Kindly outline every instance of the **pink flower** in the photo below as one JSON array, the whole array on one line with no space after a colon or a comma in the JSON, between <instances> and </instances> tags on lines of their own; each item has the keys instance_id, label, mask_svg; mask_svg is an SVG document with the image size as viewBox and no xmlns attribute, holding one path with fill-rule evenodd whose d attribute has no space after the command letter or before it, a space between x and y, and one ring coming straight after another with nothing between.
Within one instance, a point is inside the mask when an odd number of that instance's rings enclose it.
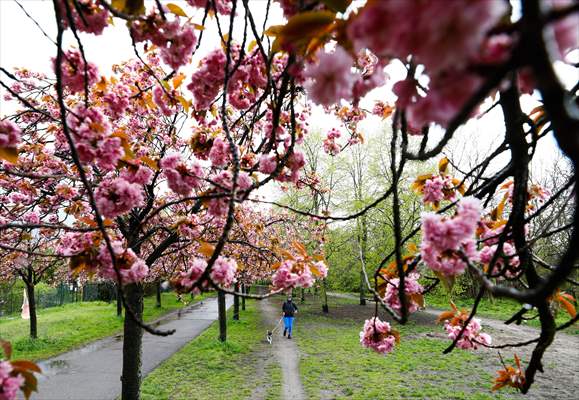
<instances>
[{"instance_id":1,"label":"pink flower","mask_svg":"<svg viewBox=\"0 0 579 400\"><path fill-rule=\"evenodd\" d=\"M558 49L557 56L563 61L568 53L573 50L579 48L579 16L576 11L563 18L553 24L554 38ZM544 3L551 6L552 9L563 9L574 4L573 0L549 0Z\"/></svg>"},{"instance_id":2,"label":"pink flower","mask_svg":"<svg viewBox=\"0 0 579 400\"><path fill-rule=\"evenodd\" d=\"M215 184L215 194L226 193L224 192L232 189L233 185L233 175L229 170L224 170L211 177L211 181ZM226 194L222 197L213 198L209 200L208 211L210 215L217 217L221 217L225 215L229 208L229 197ZM237 184L237 191L242 192L248 189L253 185L253 181L249 175L245 172L241 171L238 175Z\"/></svg>"},{"instance_id":3,"label":"pink flower","mask_svg":"<svg viewBox=\"0 0 579 400\"><path fill-rule=\"evenodd\" d=\"M128 182L137 184L141 185L145 185L150 184L153 176L153 173L151 169L141 165L137 167L132 167L124 168L121 172L119 176Z\"/></svg>"},{"instance_id":4,"label":"pink flower","mask_svg":"<svg viewBox=\"0 0 579 400\"><path fill-rule=\"evenodd\" d=\"M102 215L108 218L114 218L127 212L136 207L140 207L144 205L144 195L141 186L135 183L131 183L121 178L109 179L102 180L95 192L95 198L98 208Z\"/></svg>"},{"instance_id":5,"label":"pink flower","mask_svg":"<svg viewBox=\"0 0 579 400\"><path fill-rule=\"evenodd\" d=\"M407 109L407 115L409 123L415 127L422 127L432 122L438 123L445 128L458 113L479 87L482 79L475 75L459 71L455 71L440 75L432 78L427 96L419 99L414 103L410 104Z\"/></svg>"},{"instance_id":6,"label":"pink flower","mask_svg":"<svg viewBox=\"0 0 579 400\"><path fill-rule=\"evenodd\" d=\"M343 48L338 46L333 53L327 53L321 50L317 53L318 63L307 65L303 75L310 79L305 85L310 97L315 103L328 106L338 102L342 99L348 100L352 98L352 91L355 80L355 76L351 70L354 60Z\"/></svg>"},{"instance_id":7,"label":"pink flower","mask_svg":"<svg viewBox=\"0 0 579 400\"><path fill-rule=\"evenodd\" d=\"M326 264L322 261L319 261L314 264L314 265L317 270L318 270L319 276L321 278L326 278L328 273L328 268Z\"/></svg>"},{"instance_id":8,"label":"pink flower","mask_svg":"<svg viewBox=\"0 0 579 400\"><path fill-rule=\"evenodd\" d=\"M176 92L173 90L169 90L168 92L159 85L153 89L153 100L156 105L160 108L163 115L167 116L171 116L178 111L179 103L176 97Z\"/></svg>"},{"instance_id":9,"label":"pink flower","mask_svg":"<svg viewBox=\"0 0 579 400\"><path fill-rule=\"evenodd\" d=\"M481 345L490 345L492 341L490 335L480 332L482 328L479 319L473 318L467 326L463 334L457 343L457 347L465 350L471 349L476 350ZM448 335L449 339L454 340L458 337L463 325L463 322L453 325L450 321L446 321L444 327Z\"/></svg>"},{"instance_id":10,"label":"pink flower","mask_svg":"<svg viewBox=\"0 0 579 400\"><path fill-rule=\"evenodd\" d=\"M442 190L444 186L444 181L438 176L436 176L431 179L426 180L423 189L423 199L424 203L437 203L441 201L444 197Z\"/></svg>"},{"instance_id":11,"label":"pink flower","mask_svg":"<svg viewBox=\"0 0 579 400\"><path fill-rule=\"evenodd\" d=\"M5 119L0 121L0 148L14 148L20 143L21 139L21 130L16 124L9 120Z\"/></svg>"},{"instance_id":12,"label":"pink flower","mask_svg":"<svg viewBox=\"0 0 579 400\"><path fill-rule=\"evenodd\" d=\"M23 385L25 381L23 376L19 374L15 376L12 375L13 369L12 364L7 361L0 361L0 400L16 400L18 392Z\"/></svg>"},{"instance_id":13,"label":"pink flower","mask_svg":"<svg viewBox=\"0 0 579 400\"><path fill-rule=\"evenodd\" d=\"M468 257L474 261L478 261L478 254L474 240L474 235L480 216L480 203L478 199L472 198L463 198L457 208L457 214L451 218L432 213L423 214L422 223L423 239L421 245L421 256L427 266L446 275L455 275L463 273L466 265L458 251L461 251Z\"/></svg>"},{"instance_id":14,"label":"pink flower","mask_svg":"<svg viewBox=\"0 0 579 400\"><path fill-rule=\"evenodd\" d=\"M373 317L373 318L366 320L363 329L360 333L360 342L364 347L372 349L381 354L386 354L392 351L397 341L396 336L393 335L393 332L389 323L381 320L377 317Z\"/></svg>"},{"instance_id":15,"label":"pink flower","mask_svg":"<svg viewBox=\"0 0 579 400\"><path fill-rule=\"evenodd\" d=\"M72 256L77 255L93 247L95 240L93 232L69 232L64 235L61 240L57 248L57 254L65 256Z\"/></svg>"},{"instance_id":16,"label":"pink flower","mask_svg":"<svg viewBox=\"0 0 579 400\"><path fill-rule=\"evenodd\" d=\"M277 158L275 154L263 154L260 156L259 165L259 172L266 174L270 174L274 172L277 166Z\"/></svg>"},{"instance_id":17,"label":"pink flower","mask_svg":"<svg viewBox=\"0 0 579 400\"><path fill-rule=\"evenodd\" d=\"M83 32L91 33L96 35L100 35L109 22L110 16L108 10L101 5L98 0L76 0L77 6L76 6L69 1L69 7L76 30ZM58 0L58 6L60 9L62 26L66 28L69 26L69 20L67 14L67 9L64 3L65 0Z\"/></svg>"},{"instance_id":18,"label":"pink flower","mask_svg":"<svg viewBox=\"0 0 579 400\"><path fill-rule=\"evenodd\" d=\"M111 243L115 257L116 265L120 274L122 284L142 281L148 274L149 269L144 260L137 256L132 249L125 249L121 241L114 241ZM99 273L103 278L117 280L117 274L114 268L110 252L105 244L102 244L97 259L100 263L99 269Z\"/></svg>"},{"instance_id":19,"label":"pink flower","mask_svg":"<svg viewBox=\"0 0 579 400\"><path fill-rule=\"evenodd\" d=\"M310 269L305 263L297 263L291 260L284 260L272 277L272 285L277 289L287 289L297 287L312 287L314 280Z\"/></svg>"},{"instance_id":20,"label":"pink flower","mask_svg":"<svg viewBox=\"0 0 579 400\"><path fill-rule=\"evenodd\" d=\"M186 0L191 6L196 7L202 8L204 9L210 5L212 6L209 10L213 11L213 5L218 13L224 15L228 15L232 12L232 7L231 0L214 0L209 3L209 0Z\"/></svg>"},{"instance_id":21,"label":"pink flower","mask_svg":"<svg viewBox=\"0 0 579 400\"><path fill-rule=\"evenodd\" d=\"M226 56L223 49L219 48L209 53L200 63L199 69L193 73L191 83L186 87L193 92L195 108L198 110L205 110L209 108L211 104L217 96L223 83L226 60Z\"/></svg>"},{"instance_id":22,"label":"pink flower","mask_svg":"<svg viewBox=\"0 0 579 400\"><path fill-rule=\"evenodd\" d=\"M25 222L29 224L39 224L40 222L40 218L37 212L33 211L31 211L27 213L23 216L24 223Z\"/></svg>"},{"instance_id":23,"label":"pink flower","mask_svg":"<svg viewBox=\"0 0 579 400\"><path fill-rule=\"evenodd\" d=\"M190 23L186 22L181 25L179 18L172 21L164 19L157 13L152 13L144 20L134 21L131 26L131 32L136 42L148 40L160 48L160 55L162 60L176 71L180 66L186 65L190 60L197 40L193 27Z\"/></svg>"},{"instance_id":24,"label":"pink flower","mask_svg":"<svg viewBox=\"0 0 579 400\"><path fill-rule=\"evenodd\" d=\"M190 291L193 287L199 280L203 274L207 266L207 262L200 258L195 258L191 261L188 261L187 268L185 271L180 273L178 281L183 288ZM193 291L193 293L199 293L201 288L196 287Z\"/></svg>"},{"instance_id":25,"label":"pink flower","mask_svg":"<svg viewBox=\"0 0 579 400\"><path fill-rule=\"evenodd\" d=\"M130 104L129 98L131 93L129 88L126 85L120 84L115 86L108 92L103 96L103 100L107 107L109 114L112 118L117 119L121 118L126 110Z\"/></svg>"},{"instance_id":26,"label":"pink flower","mask_svg":"<svg viewBox=\"0 0 579 400\"><path fill-rule=\"evenodd\" d=\"M61 65L62 79L62 84L69 90L74 93L83 92L85 88L85 65L81 53L76 50L69 50L64 52ZM89 62L87 65L87 84L89 88L98 81L98 70L95 64ZM57 67L55 58L53 61L53 67L55 71Z\"/></svg>"},{"instance_id":27,"label":"pink flower","mask_svg":"<svg viewBox=\"0 0 579 400\"><path fill-rule=\"evenodd\" d=\"M477 53L486 34L507 11L507 4L501 1L474 0L466 2L458 1L426 1L422 2L390 0L371 2L364 7L348 26L348 35L356 49L367 48L379 56L396 57L403 60L409 55L415 55L418 62L423 63L429 72L434 74L449 68L462 68Z\"/></svg>"},{"instance_id":28,"label":"pink flower","mask_svg":"<svg viewBox=\"0 0 579 400\"><path fill-rule=\"evenodd\" d=\"M230 258L224 257L218 257L211 269L210 274L211 280L222 287L229 287L233 283L235 278L235 274L237 270L237 265L236 261Z\"/></svg>"},{"instance_id":29,"label":"pink flower","mask_svg":"<svg viewBox=\"0 0 579 400\"><path fill-rule=\"evenodd\" d=\"M407 298L408 311L411 313L415 312L420 308L420 304L415 301L412 297L412 295L420 295L424 288L418 283L419 275L417 274L410 274L405 278L404 292ZM393 310L400 311L401 309L401 304L398 291L400 278L394 278L389 281L386 290L384 300Z\"/></svg>"},{"instance_id":30,"label":"pink flower","mask_svg":"<svg viewBox=\"0 0 579 400\"><path fill-rule=\"evenodd\" d=\"M86 108L80 103L67 117L67 122L71 131L81 163L90 163L96 160L98 166L108 171L116 168L117 163L124 155L121 139L117 137L110 137L111 125L103 114L95 107Z\"/></svg>"},{"instance_id":31,"label":"pink flower","mask_svg":"<svg viewBox=\"0 0 579 400\"><path fill-rule=\"evenodd\" d=\"M176 193L184 196L188 196L192 190L200 188L203 182L204 172L201 166L195 161L193 162L191 166L187 166L181 159L180 155L176 153L173 153L168 155L160 161L159 165L163 170L165 176L166 176L169 188Z\"/></svg>"},{"instance_id":32,"label":"pink flower","mask_svg":"<svg viewBox=\"0 0 579 400\"><path fill-rule=\"evenodd\" d=\"M229 147L229 143L223 140L222 137L217 137L213 142L213 144L209 153L209 157L214 167L224 167L231 158L231 153Z\"/></svg>"},{"instance_id":33,"label":"pink flower","mask_svg":"<svg viewBox=\"0 0 579 400\"><path fill-rule=\"evenodd\" d=\"M125 153L123 148L121 139L117 137L109 137L100 142L100 144L96 152L96 162L98 166L102 169L106 171L110 171L115 169L119 160L123 157Z\"/></svg>"},{"instance_id":34,"label":"pink flower","mask_svg":"<svg viewBox=\"0 0 579 400\"><path fill-rule=\"evenodd\" d=\"M516 254L517 252L515 247L510 242L504 242L502 248L502 254L497 258L496 262L492 268L492 273L495 274L499 273L507 263L508 267L505 273L506 277L513 277L517 275L516 270L520 263L520 259ZM498 243L493 245L487 245L482 248L480 252L480 262L484 264L490 264L498 248Z\"/></svg>"}]
</instances>

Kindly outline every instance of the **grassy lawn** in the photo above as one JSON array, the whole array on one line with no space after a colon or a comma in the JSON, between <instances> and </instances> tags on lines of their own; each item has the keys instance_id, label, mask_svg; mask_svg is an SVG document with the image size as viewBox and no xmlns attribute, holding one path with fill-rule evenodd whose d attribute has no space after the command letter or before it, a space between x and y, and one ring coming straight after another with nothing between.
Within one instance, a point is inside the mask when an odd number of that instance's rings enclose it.
<instances>
[{"instance_id":1,"label":"grassy lawn","mask_svg":"<svg viewBox=\"0 0 579 400\"><path fill-rule=\"evenodd\" d=\"M246 311L241 311L241 321L233 321L229 312L227 343L218 342L218 326L215 322L205 332L163 363L144 379L141 391L144 400L155 399L194 399L198 400L209 399L249 399L257 397L257 390L260 398L277 399L281 398L281 368L270 358L264 358L268 344L263 343L265 329L262 324L260 315L254 302L249 302Z\"/></svg>"},{"instance_id":2,"label":"grassy lawn","mask_svg":"<svg viewBox=\"0 0 579 400\"><path fill-rule=\"evenodd\" d=\"M420 399L495 399L512 398L508 391L497 394L490 391L493 374L483 367L484 361L483 356L475 352L455 351L448 355L442 355L442 351L450 343L442 336L436 334L441 328L413 323L403 326L392 324L401 332L402 341L395 351L386 356L380 355L359 345L359 335L364 319L369 318L374 310L372 306L360 307L355 300L332 298L330 300L330 315L321 314L321 305L309 299L305 304L301 305L297 323L296 339L301 354L300 365L300 374L308 399L350 398L355 399L415 398Z\"/></svg>"},{"instance_id":3,"label":"grassy lawn","mask_svg":"<svg viewBox=\"0 0 579 400\"><path fill-rule=\"evenodd\" d=\"M35 360L44 359L80 346L89 342L121 332L124 319L116 317L116 303L96 302L68 303L63 306L38 310L38 339L32 341L29 337L29 321L21 319L19 315L14 317L5 317L0 320L0 337L11 342L13 347L13 359L21 358ZM162 293L162 308L155 308L155 296L145 297L144 315L145 321L151 321L170 311L183 307L185 304L177 301L174 293ZM194 301L201 300L200 295Z\"/></svg>"},{"instance_id":4,"label":"grassy lawn","mask_svg":"<svg viewBox=\"0 0 579 400\"><path fill-rule=\"evenodd\" d=\"M483 298L478 308L477 317L485 317L500 320L507 320L522 308L518 302L510 299L496 298L495 299ZM427 294L425 300L427 308L450 310L449 297L441 291ZM456 306L468 310L472 308L475 299L462 299L455 296L452 299ZM556 317L556 324L560 325L568 321L570 317L564 310L558 310ZM579 335L579 324L574 325L562 331L567 334L574 334ZM523 321L522 324L533 327L541 327L538 318L529 320ZM537 311L529 311L526 316L531 317L537 315ZM359 293L345 292L341 292L355 297L359 297Z\"/></svg>"}]
</instances>

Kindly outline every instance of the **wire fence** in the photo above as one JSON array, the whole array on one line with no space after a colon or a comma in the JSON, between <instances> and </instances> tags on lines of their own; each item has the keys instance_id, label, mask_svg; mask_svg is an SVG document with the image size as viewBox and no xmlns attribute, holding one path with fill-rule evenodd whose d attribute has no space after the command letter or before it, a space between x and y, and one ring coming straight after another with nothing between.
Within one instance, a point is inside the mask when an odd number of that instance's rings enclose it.
<instances>
[{"instance_id":1,"label":"wire fence","mask_svg":"<svg viewBox=\"0 0 579 400\"><path fill-rule=\"evenodd\" d=\"M76 302L87 301L111 301L116 300L116 289L115 285L109 282L104 282L100 283L87 283L82 286L70 284L61 284L55 287L39 287L35 292L36 308L48 308ZM21 287L8 286L4 287L0 286L0 316L3 316L21 312L24 296L24 289Z\"/></svg>"}]
</instances>

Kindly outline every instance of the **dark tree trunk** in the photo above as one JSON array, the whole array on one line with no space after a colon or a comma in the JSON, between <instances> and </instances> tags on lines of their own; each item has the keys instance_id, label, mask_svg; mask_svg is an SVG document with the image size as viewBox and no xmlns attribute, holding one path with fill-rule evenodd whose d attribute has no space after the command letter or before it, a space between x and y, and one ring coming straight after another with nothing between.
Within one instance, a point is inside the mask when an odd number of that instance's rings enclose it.
<instances>
[{"instance_id":1,"label":"dark tree trunk","mask_svg":"<svg viewBox=\"0 0 579 400\"><path fill-rule=\"evenodd\" d=\"M305 303L305 288L301 288L300 298L300 302L303 303Z\"/></svg>"},{"instance_id":2,"label":"dark tree trunk","mask_svg":"<svg viewBox=\"0 0 579 400\"><path fill-rule=\"evenodd\" d=\"M121 380L122 382L122 400L138 400L140 396L141 370L142 340L143 330L133 319L127 312L125 312L123 349L123 367ZM124 287L127 302L135 314L138 319L142 319L143 305L143 289L142 285L133 283Z\"/></svg>"},{"instance_id":3,"label":"dark tree trunk","mask_svg":"<svg viewBox=\"0 0 579 400\"><path fill-rule=\"evenodd\" d=\"M227 332L226 309L226 304L225 293L221 291L218 291L218 306L219 328L219 340L225 343L227 335L226 330Z\"/></svg>"},{"instance_id":4,"label":"dark tree trunk","mask_svg":"<svg viewBox=\"0 0 579 400\"><path fill-rule=\"evenodd\" d=\"M34 283L29 282L25 282L28 299L29 307L29 313L30 317L29 321L30 333L30 338L35 339L37 338L37 316L36 309L35 288Z\"/></svg>"},{"instance_id":5,"label":"dark tree trunk","mask_svg":"<svg viewBox=\"0 0 579 400\"><path fill-rule=\"evenodd\" d=\"M360 294L360 305L364 306L366 305L365 286L365 277L364 273L362 269L360 269L360 286L359 290Z\"/></svg>"},{"instance_id":6,"label":"dark tree trunk","mask_svg":"<svg viewBox=\"0 0 579 400\"><path fill-rule=\"evenodd\" d=\"M236 294L234 296L234 308L233 319L235 320L239 320L240 300L238 295ZM240 285L239 287L239 283L236 283L234 289L236 293L239 291Z\"/></svg>"},{"instance_id":7,"label":"dark tree trunk","mask_svg":"<svg viewBox=\"0 0 579 400\"><path fill-rule=\"evenodd\" d=\"M117 297L116 295L117 310L116 311L117 317L121 317L122 315L122 300L121 295L122 297L120 285L119 287L118 283L116 286Z\"/></svg>"},{"instance_id":8,"label":"dark tree trunk","mask_svg":"<svg viewBox=\"0 0 579 400\"><path fill-rule=\"evenodd\" d=\"M243 297L241 299L241 307L242 311L245 311L246 309L246 302L245 304L246 299L247 298ZM241 288L242 293L247 294L245 284L243 284L242 283Z\"/></svg>"},{"instance_id":9,"label":"dark tree trunk","mask_svg":"<svg viewBox=\"0 0 579 400\"><path fill-rule=\"evenodd\" d=\"M162 282L158 281L156 283L156 307L159 308L161 307L161 283Z\"/></svg>"},{"instance_id":10,"label":"dark tree trunk","mask_svg":"<svg viewBox=\"0 0 579 400\"><path fill-rule=\"evenodd\" d=\"M325 277L322 281L322 285L323 299L322 309L324 313L329 313L328 299L327 295L326 284L326 280Z\"/></svg>"}]
</instances>

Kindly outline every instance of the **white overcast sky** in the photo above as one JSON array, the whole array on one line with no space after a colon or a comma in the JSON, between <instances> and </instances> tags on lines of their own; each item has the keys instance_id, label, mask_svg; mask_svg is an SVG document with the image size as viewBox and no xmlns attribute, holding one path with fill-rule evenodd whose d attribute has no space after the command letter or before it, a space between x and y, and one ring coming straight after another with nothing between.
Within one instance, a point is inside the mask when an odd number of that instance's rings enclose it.
<instances>
[{"instance_id":1,"label":"white overcast sky","mask_svg":"<svg viewBox=\"0 0 579 400\"><path fill-rule=\"evenodd\" d=\"M0 66L10 70L17 67L22 67L51 74L50 58L55 56L56 47L26 15L14 0L0 0ZM97 65L102 74L106 75L112 65L133 57L133 52L126 27L121 20L115 19L115 26L107 27L101 36L81 34L82 39L88 59ZM495 110L480 120L474 120L461 129L460 135L477 138L473 141L458 139L454 145L461 147L464 154L468 154L473 148L473 142L484 148L491 146L494 142L502 139L503 131L502 115L498 106ZM20 0L19 2L51 38L55 38L56 32L52 0ZM368 104L377 99L393 102L395 98L390 91L391 84L403 76L404 70L400 64L387 66L387 71L392 79L385 89L375 91L369 95ZM546 169L558 152L554 139L546 139L538 152L538 159L534 166L537 174L542 169ZM214 22L210 20L204 34L203 44L199 52L200 57L216 45L217 30ZM555 66L568 87L573 85L578 78L574 70L559 63ZM316 109L311 124L312 128L329 129L335 122L330 118L321 116L321 110ZM255 0L250 3L258 27L262 25L266 0ZM171 1L181 6L195 22L201 23L203 10L191 8L182 0ZM283 23L282 12L274 2L270 12L270 25ZM522 99L525 112L530 110L538 103L532 97L526 96ZM14 109L0 97L0 118ZM74 44L72 34L68 31L64 43L70 45ZM222 18L223 27L227 27L227 18ZM187 74L194 68L190 66L183 71ZM240 25L236 30L239 34L243 33ZM2 80L6 82L6 77L2 75ZM0 96L5 93L0 89Z\"/></svg>"}]
</instances>

